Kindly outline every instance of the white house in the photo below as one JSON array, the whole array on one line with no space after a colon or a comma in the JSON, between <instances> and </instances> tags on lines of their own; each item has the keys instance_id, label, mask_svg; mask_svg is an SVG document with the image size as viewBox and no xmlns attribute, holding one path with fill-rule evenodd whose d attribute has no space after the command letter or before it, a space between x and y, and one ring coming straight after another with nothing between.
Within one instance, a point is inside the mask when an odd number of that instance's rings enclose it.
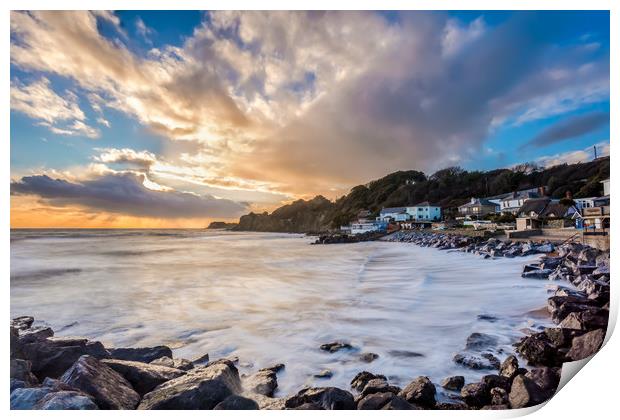
<instances>
[{"instance_id":1,"label":"white house","mask_svg":"<svg viewBox=\"0 0 620 420\"><path fill-rule=\"evenodd\" d=\"M503 213L509 213L516 214L523 205L527 201L531 199L541 198L543 196L533 188L529 190L516 191L513 193L508 195L500 201L500 211Z\"/></svg>"},{"instance_id":2,"label":"white house","mask_svg":"<svg viewBox=\"0 0 620 420\"><path fill-rule=\"evenodd\" d=\"M376 231L385 231L387 228L387 223L382 221L359 221L355 222L352 222L350 226L350 233L353 235Z\"/></svg>"},{"instance_id":3,"label":"white house","mask_svg":"<svg viewBox=\"0 0 620 420\"><path fill-rule=\"evenodd\" d=\"M595 207L595 202L597 198L598 197L591 197L587 198L572 198L575 203L575 206L581 213L583 209L587 208L591 208Z\"/></svg>"},{"instance_id":4,"label":"white house","mask_svg":"<svg viewBox=\"0 0 620 420\"><path fill-rule=\"evenodd\" d=\"M410 215L412 220L419 221L439 221L441 218L441 207L432 205L427 201L425 201L410 207L406 207L406 212Z\"/></svg>"},{"instance_id":5,"label":"white house","mask_svg":"<svg viewBox=\"0 0 620 420\"><path fill-rule=\"evenodd\" d=\"M411 215L407 211L407 207L395 207L393 208L383 208L380 212L380 216L379 214L378 220L385 221L391 221L389 220L398 221L406 221L410 219Z\"/></svg>"},{"instance_id":6,"label":"white house","mask_svg":"<svg viewBox=\"0 0 620 420\"><path fill-rule=\"evenodd\" d=\"M605 196L609 196L610 194L610 179L607 179L600 182L603 184L603 195Z\"/></svg>"}]
</instances>

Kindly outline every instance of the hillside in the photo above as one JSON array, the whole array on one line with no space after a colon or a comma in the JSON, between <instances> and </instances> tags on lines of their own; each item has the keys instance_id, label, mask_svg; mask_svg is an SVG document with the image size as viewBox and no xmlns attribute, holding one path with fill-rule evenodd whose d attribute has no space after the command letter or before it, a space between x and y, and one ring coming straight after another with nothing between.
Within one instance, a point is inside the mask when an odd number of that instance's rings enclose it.
<instances>
[{"instance_id":1,"label":"hillside","mask_svg":"<svg viewBox=\"0 0 620 420\"><path fill-rule=\"evenodd\" d=\"M568 190L576 198L602 195L601 180L609 178L610 170L609 157L588 162L568 165L564 164L545 169L529 164L524 164L512 169L498 169L490 171L467 171L461 168L453 167L440 170L429 176L419 171L412 170L395 172L365 185L360 185L351 189L350 193L332 202L320 195L308 201L298 200L275 210L271 214L265 213L260 214L252 213L242 216L235 230L286 232L308 233L313 232L322 232L336 228L353 220L359 211L365 209L377 214L382 207L392 207L412 205L423 201L427 201L441 206L445 215L456 215L456 207L464 203L472 197L488 197L512 192L518 190L546 186L550 196L554 198L563 198Z\"/></svg>"}]
</instances>

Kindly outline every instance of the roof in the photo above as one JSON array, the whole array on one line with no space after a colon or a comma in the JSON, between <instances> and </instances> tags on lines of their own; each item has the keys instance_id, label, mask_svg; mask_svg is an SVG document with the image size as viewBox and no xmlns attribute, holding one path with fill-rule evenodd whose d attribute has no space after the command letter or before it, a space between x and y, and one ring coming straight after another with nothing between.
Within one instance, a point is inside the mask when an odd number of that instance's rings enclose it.
<instances>
[{"instance_id":1,"label":"roof","mask_svg":"<svg viewBox=\"0 0 620 420\"><path fill-rule=\"evenodd\" d=\"M536 199L531 199L527 201L523 204L519 210L519 214L524 213L528 215L533 212L539 215L541 214L547 205L552 200L548 198L538 198Z\"/></svg>"},{"instance_id":2,"label":"roof","mask_svg":"<svg viewBox=\"0 0 620 420\"><path fill-rule=\"evenodd\" d=\"M460 206L459 207L459 208L463 208L475 206L491 206L496 207L499 205L483 198L475 198L473 202L469 202Z\"/></svg>"},{"instance_id":3,"label":"roof","mask_svg":"<svg viewBox=\"0 0 620 420\"><path fill-rule=\"evenodd\" d=\"M429 201L426 201L419 203L412 206L410 207L439 207L439 206L431 204Z\"/></svg>"},{"instance_id":4,"label":"roof","mask_svg":"<svg viewBox=\"0 0 620 420\"><path fill-rule=\"evenodd\" d=\"M520 191L516 192L516 197L514 193L510 194L501 200L503 201L507 201L524 198L531 199L541 198L539 194L537 192L525 191Z\"/></svg>"},{"instance_id":5,"label":"roof","mask_svg":"<svg viewBox=\"0 0 620 420\"><path fill-rule=\"evenodd\" d=\"M571 206L572 205L565 205L558 202L549 202L540 215L544 217L564 217Z\"/></svg>"},{"instance_id":6,"label":"roof","mask_svg":"<svg viewBox=\"0 0 620 420\"><path fill-rule=\"evenodd\" d=\"M406 207L394 207L390 208L385 208L381 209L380 214L393 213L399 213L406 212Z\"/></svg>"}]
</instances>

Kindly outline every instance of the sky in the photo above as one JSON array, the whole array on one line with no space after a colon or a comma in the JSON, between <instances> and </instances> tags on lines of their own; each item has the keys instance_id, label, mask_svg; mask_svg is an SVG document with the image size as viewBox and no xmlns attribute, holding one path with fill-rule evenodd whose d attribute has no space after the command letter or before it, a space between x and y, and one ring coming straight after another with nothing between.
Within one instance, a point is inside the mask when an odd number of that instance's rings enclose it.
<instances>
[{"instance_id":1,"label":"sky","mask_svg":"<svg viewBox=\"0 0 620 420\"><path fill-rule=\"evenodd\" d=\"M609 154L609 13L596 11L480 12L359 12L40 11L11 13L11 227L203 227L213 220L233 221L251 211L269 211L293 200L321 194L333 200L354 187L398 170L418 169L428 174L452 165L471 170L489 170L531 161L543 166L591 160L596 145L599 155Z\"/></svg>"}]
</instances>

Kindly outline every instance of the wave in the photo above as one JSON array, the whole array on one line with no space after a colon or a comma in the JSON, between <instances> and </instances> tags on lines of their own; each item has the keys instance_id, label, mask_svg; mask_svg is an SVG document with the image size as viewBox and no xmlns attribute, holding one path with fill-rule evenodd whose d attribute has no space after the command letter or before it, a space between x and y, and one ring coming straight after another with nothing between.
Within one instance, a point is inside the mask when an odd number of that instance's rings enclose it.
<instances>
[{"instance_id":1,"label":"wave","mask_svg":"<svg viewBox=\"0 0 620 420\"><path fill-rule=\"evenodd\" d=\"M12 275L10 276L11 281L18 281L39 280L59 276L63 276L67 274L76 274L81 272L84 270L77 268L69 268L67 269L48 269L31 272Z\"/></svg>"}]
</instances>

